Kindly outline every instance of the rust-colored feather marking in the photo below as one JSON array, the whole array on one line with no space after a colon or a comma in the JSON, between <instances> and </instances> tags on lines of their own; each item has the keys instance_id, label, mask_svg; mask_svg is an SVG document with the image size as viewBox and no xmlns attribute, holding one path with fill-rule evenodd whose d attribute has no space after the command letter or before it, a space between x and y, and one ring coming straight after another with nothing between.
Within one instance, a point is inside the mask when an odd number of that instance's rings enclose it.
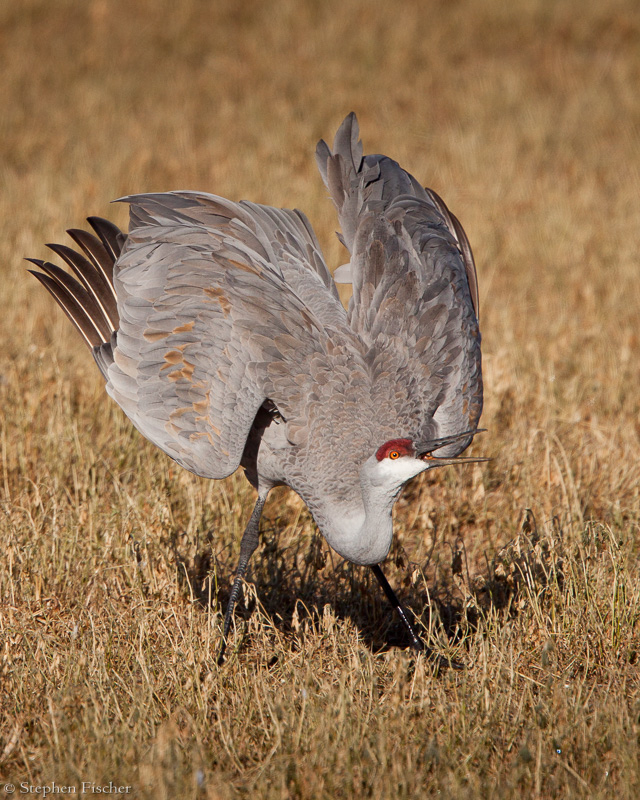
<instances>
[{"instance_id":1,"label":"rust-colored feather marking","mask_svg":"<svg viewBox=\"0 0 640 800\"><path fill-rule=\"evenodd\" d=\"M227 262L231 265L239 269L250 273L259 277L263 277L260 271L248 264L231 259Z\"/></svg>"},{"instance_id":2,"label":"rust-colored feather marking","mask_svg":"<svg viewBox=\"0 0 640 800\"><path fill-rule=\"evenodd\" d=\"M184 360L184 365L181 369L175 370L167 375L170 381L175 381L179 380L183 378L187 380L191 381L195 365L192 364Z\"/></svg>"},{"instance_id":3,"label":"rust-colored feather marking","mask_svg":"<svg viewBox=\"0 0 640 800\"><path fill-rule=\"evenodd\" d=\"M147 330L142 334L145 340L152 343L167 338L171 333L167 331L163 331Z\"/></svg>"},{"instance_id":4,"label":"rust-colored feather marking","mask_svg":"<svg viewBox=\"0 0 640 800\"><path fill-rule=\"evenodd\" d=\"M205 398L199 401L192 402L193 408L196 413L201 416L197 417L198 420L205 419L204 415L205 415L209 408L210 402L210 391L207 391Z\"/></svg>"},{"instance_id":5,"label":"rust-colored feather marking","mask_svg":"<svg viewBox=\"0 0 640 800\"><path fill-rule=\"evenodd\" d=\"M182 370L183 375L187 380L191 381L195 367L194 364L185 360L184 362L184 366Z\"/></svg>"},{"instance_id":6,"label":"rust-colored feather marking","mask_svg":"<svg viewBox=\"0 0 640 800\"><path fill-rule=\"evenodd\" d=\"M188 413L192 411L192 406L182 407L178 408L171 412L170 418L179 418Z\"/></svg>"},{"instance_id":7,"label":"rust-colored feather marking","mask_svg":"<svg viewBox=\"0 0 640 800\"><path fill-rule=\"evenodd\" d=\"M208 287L204 289L206 295L219 303L225 317L229 315L231 308L231 304L223 290L217 287Z\"/></svg>"},{"instance_id":8,"label":"rust-colored feather marking","mask_svg":"<svg viewBox=\"0 0 640 800\"><path fill-rule=\"evenodd\" d=\"M195 322L192 320L180 326L175 327L171 333L175 334L186 332L189 332L193 330Z\"/></svg>"},{"instance_id":9,"label":"rust-colored feather marking","mask_svg":"<svg viewBox=\"0 0 640 800\"><path fill-rule=\"evenodd\" d=\"M206 437L211 445L215 448L216 444L209 430L204 432L196 432L189 435L189 441L195 441L203 437ZM218 433L220 431L215 431Z\"/></svg>"},{"instance_id":10,"label":"rust-colored feather marking","mask_svg":"<svg viewBox=\"0 0 640 800\"><path fill-rule=\"evenodd\" d=\"M163 358L167 362L161 369L161 371L184 362L184 349L189 345L186 343L166 352Z\"/></svg>"}]
</instances>

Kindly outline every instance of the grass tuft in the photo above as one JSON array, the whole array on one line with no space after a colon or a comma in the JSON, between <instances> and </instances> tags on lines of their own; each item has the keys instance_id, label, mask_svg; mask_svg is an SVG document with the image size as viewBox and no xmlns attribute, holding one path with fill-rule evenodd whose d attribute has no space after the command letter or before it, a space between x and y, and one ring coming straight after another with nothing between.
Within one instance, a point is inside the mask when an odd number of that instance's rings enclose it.
<instances>
[{"instance_id":1,"label":"grass tuft","mask_svg":"<svg viewBox=\"0 0 640 800\"><path fill-rule=\"evenodd\" d=\"M638 453L640 449L639 231L640 11L632 0L546 2L368 3L260 2L23 0L0 5L0 174L0 262L2 266L0 386L0 513L3 548L0 572L0 777L18 786L121 785L139 798L330 798L365 797L636 798L640 795L640 625ZM482 438L473 447L492 461L422 477L408 487L396 508L396 534L386 573L435 649L465 664L464 671L439 670L409 650L404 634L367 571L342 562L318 537L304 504L290 492L273 493L223 666L216 665L224 606L253 494L240 474L215 484L188 475L142 439L105 395L98 373L69 323L25 270L23 256L44 257L43 242L58 241L89 214L108 215L123 226L127 210L108 201L128 193L188 188L306 210L332 267L343 262L333 210L315 170L313 148L352 109L359 114L366 151L388 153L441 194L468 231L478 262L486 396Z\"/></svg>"}]
</instances>

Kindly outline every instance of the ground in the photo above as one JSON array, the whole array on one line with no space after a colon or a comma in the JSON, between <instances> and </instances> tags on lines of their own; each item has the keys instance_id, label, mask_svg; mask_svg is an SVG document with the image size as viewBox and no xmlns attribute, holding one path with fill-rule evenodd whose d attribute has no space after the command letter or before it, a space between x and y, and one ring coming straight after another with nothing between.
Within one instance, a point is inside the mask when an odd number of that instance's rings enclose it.
<instances>
[{"instance_id":1,"label":"ground","mask_svg":"<svg viewBox=\"0 0 640 800\"><path fill-rule=\"evenodd\" d=\"M416 798L636 798L640 793L639 576L639 359L640 10L632 0L397 2L270 2L9 0L0 7L0 232L0 395L2 558L0 569L0 783L43 795L45 787L129 786L128 796L156 798ZM465 226L478 262L485 390L484 428L472 450L493 460L418 478L397 505L395 543L385 571L435 647L466 667L439 671L413 653L368 571L345 564L318 538L306 509L294 495L278 489L267 507L262 537L224 666L215 665L224 604L253 494L240 473L219 484L194 478L144 441L105 395L100 376L76 332L25 268L23 256L47 257L43 242L64 240L64 230L97 213L124 225L127 209L108 201L128 193L186 188L305 209L333 268L344 262L333 211L315 167L313 149L353 109L358 115L366 151L388 153L439 193Z\"/></svg>"}]
</instances>

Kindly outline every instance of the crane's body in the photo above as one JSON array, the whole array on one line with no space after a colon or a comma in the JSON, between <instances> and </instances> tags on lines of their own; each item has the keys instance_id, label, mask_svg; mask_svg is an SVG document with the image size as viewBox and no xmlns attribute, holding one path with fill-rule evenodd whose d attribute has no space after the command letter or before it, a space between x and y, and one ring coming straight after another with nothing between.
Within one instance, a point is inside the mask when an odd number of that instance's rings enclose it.
<instances>
[{"instance_id":1,"label":"crane's body","mask_svg":"<svg viewBox=\"0 0 640 800\"><path fill-rule=\"evenodd\" d=\"M48 288L85 338L105 379L107 391L142 433L190 472L220 480L242 466L259 496L242 541L240 563L225 623L225 638L248 561L257 544L260 513L271 487L285 484L301 495L330 546L353 563L371 565L382 583L378 565L387 555L392 539L392 507L406 481L430 467L457 459L475 434L483 403L476 272L464 229L439 198L386 156L363 156L353 113L341 125L332 150L321 140L316 153L319 169L336 206L350 260L335 275L354 288L348 311L344 308L309 222L304 214L190 191L123 197L132 210L127 236L105 220L89 218L98 236L70 230L82 254L57 244L49 246L69 264L78 280L48 262L34 261L43 271L34 274Z\"/></svg>"}]
</instances>

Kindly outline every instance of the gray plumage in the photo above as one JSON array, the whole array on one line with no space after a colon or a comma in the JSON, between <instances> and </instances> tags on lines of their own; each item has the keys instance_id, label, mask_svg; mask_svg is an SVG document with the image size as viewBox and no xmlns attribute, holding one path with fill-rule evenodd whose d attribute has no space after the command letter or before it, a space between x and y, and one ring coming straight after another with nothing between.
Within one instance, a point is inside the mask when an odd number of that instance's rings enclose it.
<instances>
[{"instance_id":1,"label":"gray plumage","mask_svg":"<svg viewBox=\"0 0 640 800\"><path fill-rule=\"evenodd\" d=\"M97 236L81 231L70 231L82 254L58 244L49 247L67 262L76 277L47 262L33 261L43 272L33 272L59 302L91 348L109 393L141 433L185 468L206 478L221 479L242 465L260 497L244 536L237 586L257 542L258 521L266 495L274 485L285 484L299 492L331 546L356 563L375 565L385 556L391 540L391 508L405 481L441 461L429 457L434 450L447 463L469 446L483 408L476 271L463 227L434 192L425 189L393 160L376 154L363 157L355 115L350 113L337 132L332 150L322 140L315 151L319 170L336 207L350 262L339 271L354 293L345 311L310 224L303 213L188 191L122 197L130 206L130 228L126 236L105 219L89 218ZM383 444L400 441L390 457L380 455Z\"/></svg>"}]
</instances>

